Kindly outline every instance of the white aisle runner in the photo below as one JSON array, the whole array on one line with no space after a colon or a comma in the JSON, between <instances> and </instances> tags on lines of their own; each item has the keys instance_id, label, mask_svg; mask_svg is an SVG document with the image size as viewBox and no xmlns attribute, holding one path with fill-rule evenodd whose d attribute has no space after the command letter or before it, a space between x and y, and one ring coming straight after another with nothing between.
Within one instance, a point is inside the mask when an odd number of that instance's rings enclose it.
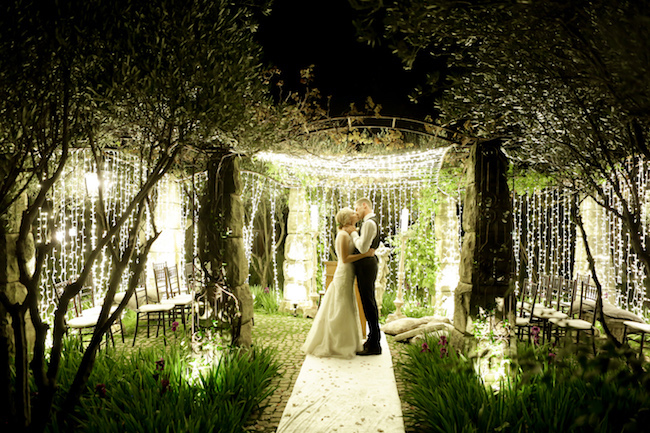
<instances>
[{"instance_id":1,"label":"white aisle runner","mask_svg":"<svg viewBox=\"0 0 650 433\"><path fill-rule=\"evenodd\" d=\"M382 332L382 354L373 356L358 356L350 360L330 358L320 358L308 355L304 362L278 427L277 433L363 433L370 432L403 433L404 429L401 407L392 365L390 351L384 334Z\"/></svg>"}]
</instances>

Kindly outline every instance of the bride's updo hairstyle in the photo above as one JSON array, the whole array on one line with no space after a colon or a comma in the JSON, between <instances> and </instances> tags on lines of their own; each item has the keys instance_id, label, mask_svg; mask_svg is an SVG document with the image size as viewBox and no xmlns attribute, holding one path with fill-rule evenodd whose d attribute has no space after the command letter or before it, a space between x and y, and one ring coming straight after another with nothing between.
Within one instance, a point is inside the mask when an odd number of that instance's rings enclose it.
<instances>
[{"instance_id":1,"label":"bride's updo hairstyle","mask_svg":"<svg viewBox=\"0 0 650 433\"><path fill-rule=\"evenodd\" d=\"M345 207L338 211L335 218L336 221L339 229L340 229L344 226L350 223L351 219L351 217L354 213L355 211L349 207Z\"/></svg>"}]
</instances>

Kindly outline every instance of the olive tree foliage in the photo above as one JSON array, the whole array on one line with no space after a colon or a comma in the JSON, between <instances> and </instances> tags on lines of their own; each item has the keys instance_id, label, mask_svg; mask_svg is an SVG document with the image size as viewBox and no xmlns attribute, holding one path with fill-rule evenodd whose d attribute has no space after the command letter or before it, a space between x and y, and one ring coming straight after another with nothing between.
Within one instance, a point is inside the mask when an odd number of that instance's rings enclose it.
<instances>
[{"instance_id":1,"label":"olive tree foliage","mask_svg":"<svg viewBox=\"0 0 650 433\"><path fill-rule=\"evenodd\" d=\"M49 422L55 398L62 398L56 418L62 427L86 386L102 336L109 330L137 285L149 248L159 234L152 219L153 235L147 238L143 232L145 208L155 206L151 196L163 175L207 148L224 152L264 101L264 86L260 77L259 50L252 37L254 28L253 13L264 9L266 4L239 6L223 0L164 0L155 2L86 0L65 2L17 0L3 3L0 12L0 166L0 199L3 233L11 227L11 207L26 197L16 236L5 242L15 242L15 263L19 270L19 284L10 290L6 280L1 282L0 383L0 423L15 431L42 431ZM43 268L53 248L57 247L55 220L50 220L45 241L35 245L32 234L39 209L45 205L55 182L60 178L73 148L90 148L99 168L102 160L102 147L107 146L140 155L147 168L137 192L122 215L105 216L101 187L97 211L100 219L97 248L87 254L81 273L63 289L54 312L51 330L39 310L39 289ZM66 326L65 317L69 304L89 278L92 265L105 247L112 258L108 287L98 322L70 390L58 390L57 377ZM109 309L124 273L131 275L126 295L114 314ZM120 248L117 235L124 224L130 228L127 245ZM31 348L27 340L28 320L34 328L35 339ZM53 340L51 350L45 350L48 332Z\"/></svg>"},{"instance_id":2,"label":"olive tree foliage","mask_svg":"<svg viewBox=\"0 0 650 433\"><path fill-rule=\"evenodd\" d=\"M646 1L566 1L546 0L529 2L482 0L470 3L450 0L431 1L415 0L411 2L362 0L352 3L371 12L361 26L365 30L363 38L376 41L379 32L408 66L416 66L422 56L435 56L444 66L430 73L429 87L414 89L414 96L431 92L438 96L435 108L441 123L468 130L473 135L485 137L504 137L507 141L506 152L516 163L551 174L563 185L572 188L582 196L590 196L608 211L620 218L629 233L632 247L644 265L647 273L650 269L649 240L642 229L641 212L646 192L639 190L636 181L641 162L650 156L647 138L650 124L650 4Z\"/></svg>"}]
</instances>

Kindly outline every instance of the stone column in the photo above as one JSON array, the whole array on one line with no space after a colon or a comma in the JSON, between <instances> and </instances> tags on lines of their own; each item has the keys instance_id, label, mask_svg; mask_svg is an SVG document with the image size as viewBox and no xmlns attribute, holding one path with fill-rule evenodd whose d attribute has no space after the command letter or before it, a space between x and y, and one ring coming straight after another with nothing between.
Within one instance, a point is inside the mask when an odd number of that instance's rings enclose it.
<instances>
[{"instance_id":1,"label":"stone column","mask_svg":"<svg viewBox=\"0 0 650 433\"><path fill-rule=\"evenodd\" d=\"M474 144L467 162L466 189L462 224L464 232L462 243L459 274L460 278L455 294L454 326L460 335L469 336L473 335L473 322L479 311L479 307L488 310L495 309L497 299L505 296L510 287L512 260L512 229L513 225L510 196L506 177L508 161L500 149L500 139Z\"/></svg>"},{"instance_id":2,"label":"stone column","mask_svg":"<svg viewBox=\"0 0 650 433\"><path fill-rule=\"evenodd\" d=\"M289 210L287 226L287 236L285 242L285 258L283 266L284 281L283 300L280 307L281 311L295 311L303 314L314 308L310 297L312 286L312 278L315 272L313 260L313 245L314 239L310 231L310 211L306 198L304 188L291 188L289 196Z\"/></svg>"},{"instance_id":3,"label":"stone column","mask_svg":"<svg viewBox=\"0 0 650 433\"><path fill-rule=\"evenodd\" d=\"M434 297L431 301L437 313L452 319L454 310L454 292L459 282L460 247L459 242L459 219L457 213L458 203L456 199L442 195L435 218L436 255L439 265L436 281Z\"/></svg>"},{"instance_id":4,"label":"stone column","mask_svg":"<svg viewBox=\"0 0 650 433\"><path fill-rule=\"evenodd\" d=\"M161 232L160 236L152 246L148 258L148 263L156 263L165 262L170 266L174 264L181 266L185 259L183 254L184 248L185 237L183 222L181 221L182 207L182 200L180 186L175 177L168 175L159 184L158 202L155 211L155 220L158 228ZM183 278L182 268L179 268L179 278Z\"/></svg>"},{"instance_id":5,"label":"stone column","mask_svg":"<svg viewBox=\"0 0 650 433\"><path fill-rule=\"evenodd\" d=\"M225 268L227 283L240 304L241 318L241 331L239 336L235 341L236 345L242 347L250 347L252 343L253 298L247 281L249 269L245 253L245 247L243 239L244 209L241 199L242 186L238 156L231 155L223 159L222 166L224 226L226 230L226 238L224 242L224 250L226 261Z\"/></svg>"},{"instance_id":6,"label":"stone column","mask_svg":"<svg viewBox=\"0 0 650 433\"><path fill-rule=\"evenodd\" d=\"M8 298L13 303L24 301L27 293L25 286L19 282L19 271L16 250L16 245L23 211L27 208L27 197L24 193L10 208L0 222L0 289ZM15 349L10 316L0 303L0 351L6 351L6 353L14 353ZM25 317L26 334L29 347L33 347L35 335L28 310ZM34 253L33 239L30 234L31 253ZM4 356L3 352L0 356Z\"/></svg>"},{"instance_id":7,"label":"stone column","mask_svg":"<svg viewBox=\"0 0 650 433\"><path fill-rule=\"evenodd\" d=\"M611 301L615 300L616 293L615 272L609 248L609 237L611 233L602 233L602 227L607 226L606 221L607 216L605 210L594 201L591 197L587 197L580 204L580 212L590 249L594 259L598 278L603 288L603 301ZM591 273L588 262L582 237L578 228L576 227L577 232L574 268L574 274L589 275L591 283Z\"/></svg>"}]
</instances>

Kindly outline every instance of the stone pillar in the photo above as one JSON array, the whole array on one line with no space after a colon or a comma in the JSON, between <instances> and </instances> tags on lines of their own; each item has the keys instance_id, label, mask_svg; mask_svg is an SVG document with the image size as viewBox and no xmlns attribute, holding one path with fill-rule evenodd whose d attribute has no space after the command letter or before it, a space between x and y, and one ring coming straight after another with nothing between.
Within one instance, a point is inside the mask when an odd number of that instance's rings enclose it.
<instances>
[{"instance_id":1,"label":"stone pillar","mask_svg":"<svg viewBox=\"0 0 650 433\"><path fill-rule=\"evenodd\" d=\"M3 217L0 223L0 288L12 303L24 301L27 293L25 286L19 282L19 271L16 250L16 245L23 211L27 208L27 195L22 194ZM6 351L13 354L15 350L11 318L0 303L0 351ZM26 334L29 347L33 347L35 336L33 325L29 317L29 310L25 317ZM32 235L29 234L29 247L33 258L34 248ZM33 271L33 259L30 267Z\"/></svg>"},{"instance_id":2,"label":"stone pillar","mask_svg":"<svg viewBox=\"0 0 650 433\"><path fill-rule=\"evenodd\" d=\"M173 176L168 175L159 184L158 202L155 211L155 220L158 228L161 232L160 236L152 246L148 256L148 262L151 269L153 263L166 263L170 266L177 264L179 267L179 279L184 280L183 264L185 259L183 252L184 250L185 234L183 224L181 220L182 208L182 202L180 186ZM151 270L148 275L147 287L155 287L153 276Z\"/></svg>"},{"instance_id":3,"label":"stone pillar","mask_svg":"<svg viewBox=\"0 0 650 433\"><path fill-rule=\"evenodd\" d=\"M304 313L313 308L311 298L312 280L315 270L313 256L313 246L314 238L310 232L310 211L306 198L304 188L291 188L289 196L289 210L287 226L287 236L285 242L285 258L283 266L284 281L283 300L280 307L280 311L292 311Z\"/></svg>"},{"instance_id":4,"label":"stone pillar","mask_svg":"<svg viewBox=\"0 0 650 433\"><path fill-rule=\"evenodd\" d=\"M598 278L603 288L603 301L615 302L616 291L615 272L609 248L609 237L611 233L603 233L602 227L607 227L607 215L605 209L598 205L591 197L587 197L580 204L580 212L590 249L594 259ZM578 274L590 276L590 281L592 281L584 244L579 228L576 227L576 243L574 271L574 277Z\"/></svg>"},{"instance_id":5,"label":"stone pillar","mask_svg":"<svg viewBox=\"0 0 650 433\"><path fill-rule=\"evenodd\" d=\"M438 210L435 216L436 257L438 258L439 268L437 273L434 297L431 301L437 314L453 319L454 309L454 292L459 282L460 247L459 242L459 219L457 213L458 202L454 198L443 195L438 203Z\"/></svg>"},{"instance_id":6,"label":"stone pillar","mask_svg":"<svg viewBox=\"0 0 650 433\"><path fill-rule=\"evenodd\" d=\"M461 251L459 272L460 278L455 294L454 319L454 326L460 335L469 336L473 335L473 322L479 311L479 307L488 310L494 309L498 298L504 297L510 287L512 260L512 231L513 225L510 196L506 177L508 161L500 149L500 139L473 144L467 163L466 189L462 224L464 232Z\"/></svg>"},{"instance_id":7,"label":"stone pillar","mask_svg":"<svg viewBox=\"0 0 650 433\"><path fill-rule=\"evenodd\" d=\"M224 225L227 235L224 241L225 267L226 278L230 289L240 303L241 319L241 331L239 336L235 341L236 345L242 347L250 347L252 343L253 298L247 281L249 268L245 253L245 247L243 238L244 208L241 199L242 185L238 157L232 155L223 159L222 168Z\"/></svg>"}]
</instances>

